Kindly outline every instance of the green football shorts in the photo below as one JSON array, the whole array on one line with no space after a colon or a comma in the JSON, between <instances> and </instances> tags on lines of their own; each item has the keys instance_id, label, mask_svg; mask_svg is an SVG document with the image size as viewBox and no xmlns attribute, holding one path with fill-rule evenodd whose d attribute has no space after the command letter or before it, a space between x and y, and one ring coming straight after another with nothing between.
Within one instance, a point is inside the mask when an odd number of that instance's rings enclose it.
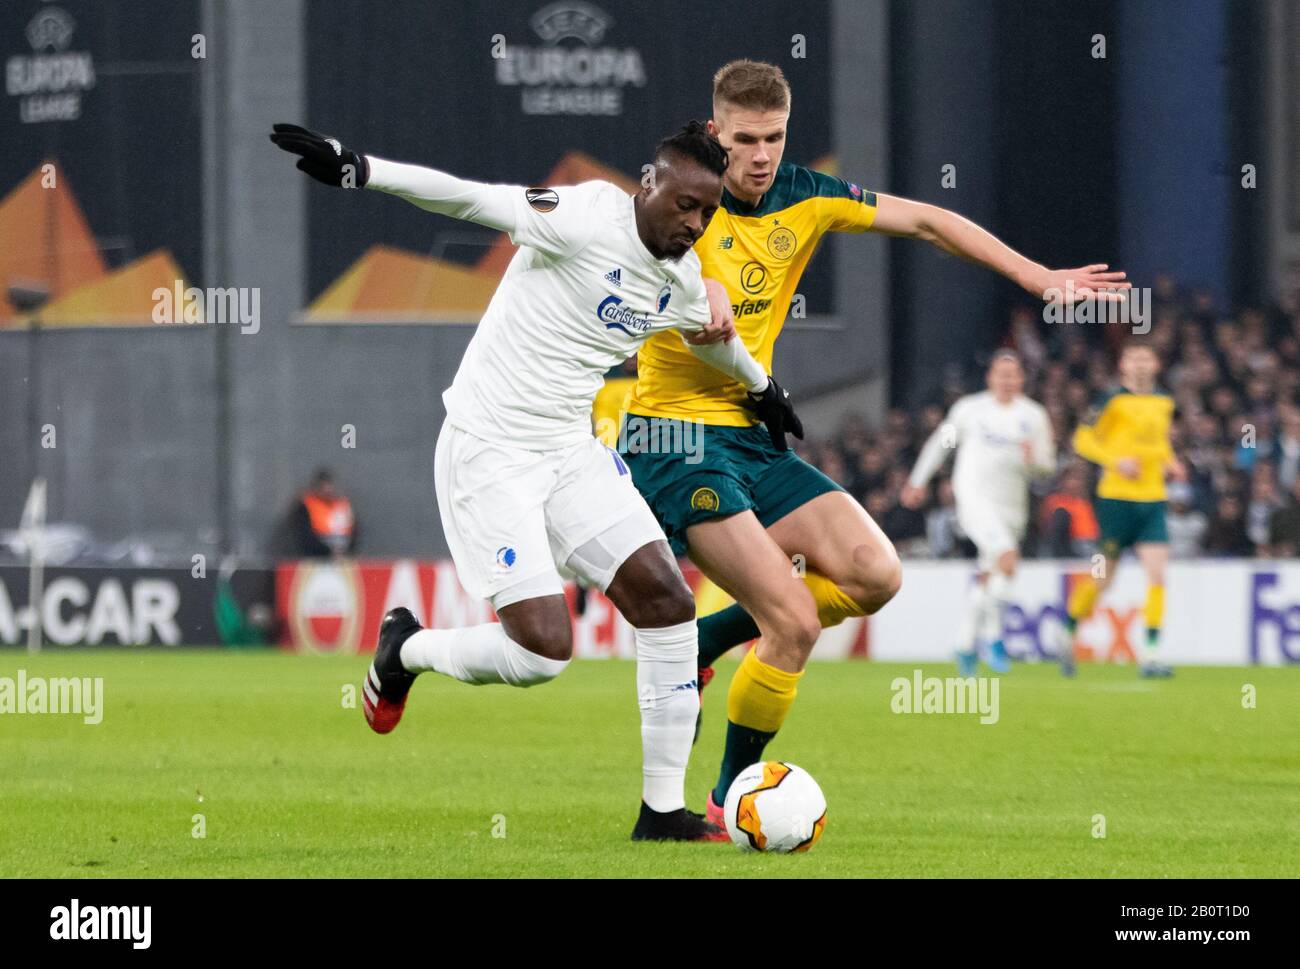
<instances>
[{"instance_id":1,"label":"green football shorts","mask_svg":"<svg viewBox=\"0 0 1300 969\"><path fill-rule=\"evenodd\" d=\"M1166 516L1167 501L1142 502L1098 497L1094 499L1094 508L1101 535L1101 549L1108 558L1115 558L1126 548L1139 543L1168 543Z\"/></svg>"},{"instance_id":2,"label":"green football shorts","mask_svg":"<svg viewBox=\"0 0 1300 969\"><path fill-rule=\"evenodd\" d=\"M765 528L819 495L845 489L791 451L777 452L765 427L716 426L696 422L628 415L620 432L619 448L636 485L665 531L675 555L682 556L687 552L686 529L695 524L752 509Z\"/></svg>"}]
</instances>

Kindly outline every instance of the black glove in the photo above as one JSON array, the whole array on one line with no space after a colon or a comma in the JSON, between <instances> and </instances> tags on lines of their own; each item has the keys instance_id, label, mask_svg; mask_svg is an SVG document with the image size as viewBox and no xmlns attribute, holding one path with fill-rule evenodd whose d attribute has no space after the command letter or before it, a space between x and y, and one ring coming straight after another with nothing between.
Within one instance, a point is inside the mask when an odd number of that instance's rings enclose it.
<instances>
[{"instance_id":1,"label":"black glove","mask_svg":"<svg viewBox=\"0 0 1300 969\"><path fill-rule=\"evenodd\" d=\"M746 405L767 428L773 445L780 452L788 451L788 446L785 437L787 430L802 441L804 434L802 423L795 412L788 392L781 388L774 378L769 378L769 383L762 393L748 393L748 401Z\"/></svg>"},{"instance_id":2,"label":"black glove","mask_svg":"<svg viewBox=\"0 0 1300 969\"><path fill-rule=\"evenodd\" d=\"M302 156L295 167L321 182L337 187L344 187L344 177L349 174L347 166L351 167L348 187L363 188L368 181L369 171L368 163L364 155L346 148L336 139L327 137L296 125L279 123L272 126L274 133L269 137L281 149Z\"/></svg>"}]
</instances>

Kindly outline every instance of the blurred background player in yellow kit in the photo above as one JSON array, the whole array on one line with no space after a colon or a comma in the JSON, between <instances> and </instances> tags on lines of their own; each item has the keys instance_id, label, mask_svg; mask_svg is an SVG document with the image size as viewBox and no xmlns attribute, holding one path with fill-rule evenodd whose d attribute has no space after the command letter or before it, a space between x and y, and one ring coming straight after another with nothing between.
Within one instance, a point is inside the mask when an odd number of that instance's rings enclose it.
<instances>
[{"instance_id":1,"label":"blurred background player in yellow kit","mask_svg":"<svg viewBox=\"0 0 1300 969\"><path fill-rule=\"evenodd\" d=\"M756 427L743 386L695 364L673 341L654 337L639 351L637 383L628 406L628 417L702 424L700 461L649 449L624 450L635 484L650 505L678 555L688 554L701 571L737 603L699 621L700 685L707 683L712 662L729 648L761 636L755 648L745 656L729 687L727 740L718 779L707 805L709 818L721 821L721 805L734 776L761 757L795 701L797 683L822 628L881 609L901 587L901 564L892 543L864 509L836 483ZM777 65L739 59L723 66L715 75L710 130L730 153L721 205L695 246L706 282L725 288L738 337L770 373L774 348L802 274L824 232L876 232L919 239L1006 276L1040 299L1074 286L1074 299L1121 300L1125 274L1100 265L1052 271L1015 252L979 226L944 208L868 191L848 181L782 161L791 107L791 88Z\"/></svg>"},{"instance_id":2,"label":"blurred background player in yellow kit","mask_svg":"<svg viewBox=\"0 0 1300 969\"><path fill-rule=\"evenodd\" d=\"M1067 618L1057 650L1063 674L1071 677L1075 673L1074 637L1078 624L1090 616L1100 595L1112 582L1122 551L1132 546L1148 578L1144 611L1146 634L1139 656L1141 676L1162 677L1173 675L1170 667L1156 659L1164 610L1164 589L1168 552L1165 477L1183 480L1186 472L1173 454L1169 433L1174 411L1174 400L1155 386L1161 363L1152 345L1132 341L1124 346L1119 362L1120 386L1098 402L1087 422L1076 429L1072 442L1076 453L1102 468L1094 503L1101 534L1101 567L1076 580L1067 603Z\"/></svg>"}]
</instances>

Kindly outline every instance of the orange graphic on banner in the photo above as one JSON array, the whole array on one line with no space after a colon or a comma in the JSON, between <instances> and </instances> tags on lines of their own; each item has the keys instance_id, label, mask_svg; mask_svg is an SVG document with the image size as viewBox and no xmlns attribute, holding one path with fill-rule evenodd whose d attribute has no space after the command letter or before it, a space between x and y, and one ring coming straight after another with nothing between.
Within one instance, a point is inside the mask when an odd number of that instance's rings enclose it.
<instances>
[{"instance_id":1,"label":"orange graphic on banner","mask_svg":"<svg viewBox=\"0 0 1300 969\"><path fill-rule=\"evenodd\" d=\"M384 246L375 246L370 249L307 308L302 321L314 323L399 322L437 320L450 323L477 322L486 308L499 280L461 265Z\"/></svg>"},{"instance_id":2,"label":"orange graphic on banner","mask_svg":"<svg viewBox=\"0 0 1300 969\"><path fill-rule=\"evenodd\" d=\"M174 295L179 280L182 294L190 287L169 251L160 249L46 304L40 312L41 326L49 328L65 326L138 326L159 323L185 323L186 306L177 306ZM194 322L203 322L203 308L200 304L191 310L191 315L198 317ZM154 295L158 290L165 290L169 297L165 303L155 302ZM155 306L165 307L155 320Z\"/></svg>"},{"instance_id":3,"label":"orange graphic on banner","mask_svg":"<svg viewBox=\"0 0 1300 969\"><path fill-rule=\"evenodd\" d=\"M45 162L0 201L0 327L24 328L37 319L42 327L111 326L151 326L158 322L182 322L179 312L165 312L156 320L154 293L161 288L174 293L178 284L182 292L189 286L170 251L160 248L110 273L95 237L75 198L64 171L54 162ZM20 311L10 300L12 287L47 294L35 311Z\"/></svg>"},{"instance_id":4,"label":"orange graphic on banner","mask_svg":"<svg viewBox=\"0 0 1300 969\"><path fill-rule=\"evenodd\" d=\"M97 243L62 170L50 161L35 170L0 201L0 326L26 325L26 320L9 300L11 286L45 290L53 300L104 275L107 270ZM45 165L54 166L47 173Z\"/></svg>"},{"instance_id":5,"label":"orange graphic on banner","mask_svg":"<svg viewBox=\"0 0 1300 969\"><path fill-rule=\"evenodd\" d=\"M1099 605L1087 622L1097 622L1106 620L1111 632L1110 640L1104 662L1136 662L1136 657L1128 635L1129 625L1139 612L1139 608L1119 609ZM1097 661L1099 650L1082 642L1076 636L1075 653L1077 659L1087 662Z\"/></svg>"}]
</instances>

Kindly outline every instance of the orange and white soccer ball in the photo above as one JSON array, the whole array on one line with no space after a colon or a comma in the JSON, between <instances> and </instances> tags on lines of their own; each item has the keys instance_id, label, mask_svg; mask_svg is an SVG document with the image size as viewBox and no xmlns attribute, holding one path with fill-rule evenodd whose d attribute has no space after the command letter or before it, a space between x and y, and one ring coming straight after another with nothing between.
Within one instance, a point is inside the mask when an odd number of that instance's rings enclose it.
<instances>
[{"instance_id":1,"label":"orange and white soccer ball","mask_svg":"<svg viewBox=\"0 0 1300 969\"><path fill-rule=\"evenodd\" d=\"M820 787L808 772L793 764L775 761L752 764L739 774L729 789L724 804L725 824L732 840L740 849L782 853L807 851L820 839L826 823L826 801Z\"/></svg>"}]
</instances>

